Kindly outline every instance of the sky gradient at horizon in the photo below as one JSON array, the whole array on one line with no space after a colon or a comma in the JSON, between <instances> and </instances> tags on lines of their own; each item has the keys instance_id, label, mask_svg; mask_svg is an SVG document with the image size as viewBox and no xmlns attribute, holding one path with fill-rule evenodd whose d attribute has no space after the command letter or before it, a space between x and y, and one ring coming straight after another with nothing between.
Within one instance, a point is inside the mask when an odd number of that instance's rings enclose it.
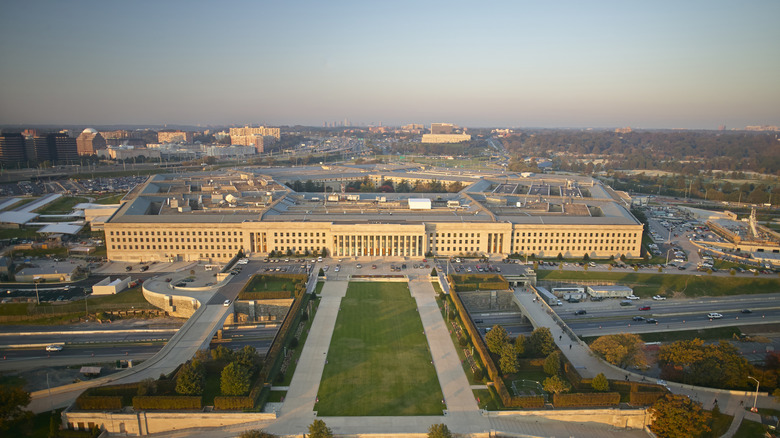
<instances>
[{"instance_id":1,"label":"sky gradient at horizon","mask_svg":"<svg viewBox=\"0 0 780 438\"><path fill-rule=\"evenodd\" d=\"M543 2L385 2L135 1L3 1L0 14L0 124L227 124L314 125L348 119L354 124L400 124L445 121L467 126L551 127L717 128L780 123L780 1Z\"/></svg>"}]
</instances>

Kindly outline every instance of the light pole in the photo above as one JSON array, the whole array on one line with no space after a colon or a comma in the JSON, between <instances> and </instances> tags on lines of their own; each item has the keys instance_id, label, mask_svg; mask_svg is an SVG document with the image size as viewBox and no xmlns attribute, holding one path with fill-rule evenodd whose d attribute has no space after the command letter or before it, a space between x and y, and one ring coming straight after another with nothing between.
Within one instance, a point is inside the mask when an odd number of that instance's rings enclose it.
<instances>
[{"instance_id":1,"label":"light pole","mask_svg":"<svg viewBox=\"0 0 780 438\"><path fill-rule=\"evenodd\" d=\"M760 383L757 379L750 376L748 376L748 378L753 380L756 381L757 386L756 387L755 395L754 400L754 404L752 408L751 407L751 412L757 412L756 404L757 402L757 397L759 389Z\"/></svg>"},{"instance_id":2,"label":"light pole","mask_svg":"<svg viewBox=\"0 0 780 438\"><path fill-rule=\"evenodd\" d=\"M40 280L40 277L34 277L33 280L35 286L36 296L37 305L40 305L40 302L38 290L38 284Z\"/></svg>"},{"instance_id":3,"label":"light pole","mask_svg":"<svg viewBox=\"0 0 780 438\"><path fill-rule=\"evenodd\" d=\"M673 248L669 248L671 249L667 250L666 261L667 266L669 262L669 256L670 252L674 249Z\"/></svg>"}]
</instances>

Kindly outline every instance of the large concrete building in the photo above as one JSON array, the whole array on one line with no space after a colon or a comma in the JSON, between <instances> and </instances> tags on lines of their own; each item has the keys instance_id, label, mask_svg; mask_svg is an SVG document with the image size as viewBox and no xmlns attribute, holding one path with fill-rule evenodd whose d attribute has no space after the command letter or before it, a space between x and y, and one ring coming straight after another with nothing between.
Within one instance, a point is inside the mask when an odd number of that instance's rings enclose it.
<instances>
[{"instance_id":1,"label":"large concrete building","mask_svg":"<svg viewBox=\"0 0 780 438\"><path fill-rule=\"evenodd\" d=\"M612 198L599 183L587 178L545 176L544 180L502 175L462 174L455 176L412 169L368 169L343 166L326 168L259 169L255 172L232 172L154 176L128 194L127 201L105 225L108 259L121 261L186 260L227 261L239 251L260 254L312 254L325 252L338 257L407 257L477 255L500 258L512 254L573 258L639 257L643 226L621 202ZM312 180L327 185L367 179L374 181L456 181L468 187L458 193L296 193L283 184L297 180Z\"/></svg>"},{"instance_id":2,"label":"large concrete building","mask_svg":"<svg viewBox=\"0 0 780 438\"><path fill-rule=\"evenodd\" d=\"M35 159L40 162L47 161L59 163L65 163L78 160L77 143L75 138L69 136L65 133L53 133L34 137L33 140Z\"/></svg>"},{"instance_id":3,"label":"large concrete building","mask_svg":"<svg viewBox=\"0 0 780 438\"><path fill-rule=\"evenodd\" d=\"M253 135L268 136L273 137L278 140L280 139L280 128L264 127L263 126L257 127L252 127L246 126L242 128L230 128L229 133L230 137L239 136L248 136Z\"/></svg>"},{"instance_id":4,"label":"large concrete building","mask_svg":"<svg viewBox=\"0 0 780 438\"><path fill-rule=\"evenodd\" d=\"M77 151L79 155L95 155L98 151L106 148L106 141L100 133L94 129L90 128L86 128L76 139L77 147Z\"/></svg>"}]
</instances>

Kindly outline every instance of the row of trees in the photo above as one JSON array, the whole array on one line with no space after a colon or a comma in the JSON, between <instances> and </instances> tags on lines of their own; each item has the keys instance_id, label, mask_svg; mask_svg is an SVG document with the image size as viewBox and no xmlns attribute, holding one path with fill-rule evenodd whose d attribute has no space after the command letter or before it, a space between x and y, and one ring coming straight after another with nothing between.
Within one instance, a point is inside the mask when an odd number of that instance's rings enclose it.
<instances>
[{"instance_id":1,"label":"row of trees","mask_svg":"<svg viewBox=\"0 0 780 438\"><path fill-rule=\"evenodd\" d=\"M607 169L653 169L694 175L703 170L750 171L780 175L780 150L776 146L775 133L721 132L698 132L690 131L680 132L648 131L625 133L617 133L605 131L544 130L513 135L502 140L506 149L511 153L521 156L547 156L555 152L559 167L565 170L583 171L586 164L580 158L609 156L609 161L602 165Z\"/></svg>"},{"instance_id":2,"label":"row of trees","mask_svg":"<svg viewBox=\"0 0 780 438\"><path fill-rule=\"evenodd\" d=\"M206 371L203 361L209 360L227 363L222 369L220 379L220 388L222 395L234 396L246 394L249 390L251 382L251 377L258 369L260 362L260 358L255 348L247 345L241 350L234 352L220 345L209 353L199 352L194 359L184 364L177 374L175 391L181 395L201 395L205 388Z\"/></svg>"},{"instance_id":3,"label":"row of trees","mask_svg":"<svg viewBox=\"0 0 780 438\"><path fill-rule=\"evenodd\" d=\"M511 374L516 373L519 369L519 357L547 357L556 350L555 342L548 327L542 327L534 330L527 340L524 334L518 335L515 339L511 339L505 329L500 325L496 325L485 335L486 346L491 353L499 357L499 367L503 374Z\"/></svg>"}]
</instances>

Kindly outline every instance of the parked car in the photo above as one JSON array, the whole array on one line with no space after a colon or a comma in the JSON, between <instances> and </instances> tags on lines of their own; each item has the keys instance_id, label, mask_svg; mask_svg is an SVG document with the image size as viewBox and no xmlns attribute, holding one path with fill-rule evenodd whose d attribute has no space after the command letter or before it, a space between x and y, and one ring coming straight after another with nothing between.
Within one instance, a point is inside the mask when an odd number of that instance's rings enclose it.
<instances>
[{"instance_id":1,"label":"parked car","mask_svg":"<svg viewBox=\"0 0 780 438\"><path fill-rule=\"evenodd\" d=\"M641 298L639 297L634 295L630 295L626 297L626 299L631 300L638 300Z\"/></svg>"},{"instance_id":2,"label":"parked car","mask_svg":"<svg viewBox=\"0 0 780 438\"><path fill-rule=\"evenodd\" d=\"M666 297L660 295L656 295L651 298L654 300L660 301L662 300L666 300Z\"/></svg>"}]
</instances>

